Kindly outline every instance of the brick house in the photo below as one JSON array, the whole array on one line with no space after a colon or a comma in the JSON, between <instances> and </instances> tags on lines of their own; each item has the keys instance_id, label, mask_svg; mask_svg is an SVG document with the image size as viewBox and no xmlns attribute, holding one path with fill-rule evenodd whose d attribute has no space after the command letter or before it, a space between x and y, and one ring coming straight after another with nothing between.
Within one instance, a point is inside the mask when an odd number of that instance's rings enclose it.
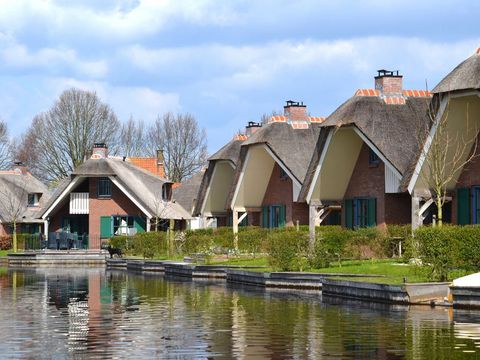
<instances>
[{"instance_id":1,"label":"brick house","mask_svg":"<svg viewBox=\"0 0 480 360\"><path fill-rule=\"evenodd\" d=\"M46 186L29 172L27 167L18 162L14 164L11 170L0 171L0 236L10 235L12 231L11 227L13 219L16 218L17 228L17 233L39 233L42 231L43 221L39 220L38 216L41 212L42 206L48 202L50 194Z\"/></svg>"},{"instance_id":2,"label":"brick house","mask_svg":"<svg viewBox=\"0 0 480 360\"><path fill-rule=\"evenodd\" d=\"M184 220L189 219L191 215L179 205L171 201L172 183L157 174L164 174L161 152L155 160L157 166L151 167L153 161L147 161L149 165L145 170L137 158L131 162L129 158L109 157L106 144L95 144L91 158L86 161L72 172L71 176L64 180L44 208L41 217L45 224L45 233L48 237L49 246L68 246L75 240L74 245L91 249L99 249L102 241L117 235L130 235L140 232L150 231L162 226L165 219Z\"/></svg>"},{"instance_id":3,"label":"brick house","mask_svg":"<svg viewBox=\"0 0 480 360\"><path fill-rule=\"evenodd\" d=\"M242 143L247 139L248 135L256 131L261 125L250 122L246 129L246 134L238 134L230 141L215 153L208 158L208 166L203 176L199 189L193 212L194 216L205 218L204 226L224 226L231 225L231 216L227 209L227 197L234 180L234 173L238 163Z\"/></svg>"},{"instance_id":4,"label":"brick house","mask_svg":"<svg viewBox=\"0 0 480 360\"><path fill-rule=\"evenodd\" d=\"M305 104L288 100L284 110L284 115L272 116L267 123L250 136L242 143L238 165L235 172L234 182L227 202L232 213L234 231L237 231L238 225L245 221L249 225L269 227L293 226L297 221L301 224L308 224L308 206L297 201L313 150L320 131L320 125L324 118L309 116Z\"/></svg>"},{"instance_id":5,"label":"brick house","mask_svg":"<svg viewBox=\"0 0 480 360\"><path fill-rule=\"evenodd\" d=\"M443 212L447 211L447 218L443 217L443 221L449 221L448 216L451 212L451 222L460 225L480 223L480 151L479 147L480 111L480 47L475 53L460 64L445 77L432 91L434 97L432 103L436 107L434 123L430 132L430 138L434 140L437 135L439 121L444 124L444 128L450 139L456 139L448 148L445 174L454 174L446 186L449 201L444 205ZM430 143L426 142L417 163L409 184L408 189L412 197L412 224L414 228L423 224L426 212L430 210L434 205L433 195L429 188L429 167L427 163L431 149ZM463 165L460 169L454 170L454 152L465 147L463 158L456 164ZM474 153L475 157L465 164L463 159L468 159L469 155Z\"/></svg>"},{"instance_id":6,"label":"brick house","mask_svg":"<svg viewBox=\"0 0 480 360\"><path fill-rule=\"evenodd\" d=\"M375 78L375 89L358 90L353 96L333 112L324 122L307 173L299 199L305 201L310 205L310 229L312 234L315 226L320 224L329 214L340 209L342 225L351 228L374 226L384 226L388 224L405 224L410 222L410 197L403 184L404 178L410 176L414 160L419 148L416 132L428 125L427 111L430 101L430 95L427 91L404 90L402 84L402 76L395 72L380 70Z\"/></svg>"}]
</instances>

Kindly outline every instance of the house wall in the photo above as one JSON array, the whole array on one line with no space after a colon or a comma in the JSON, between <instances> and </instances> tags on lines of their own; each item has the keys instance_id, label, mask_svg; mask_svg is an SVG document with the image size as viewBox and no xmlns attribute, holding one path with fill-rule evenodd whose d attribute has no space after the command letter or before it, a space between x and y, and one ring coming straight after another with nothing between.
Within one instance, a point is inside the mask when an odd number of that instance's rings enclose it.
<instances>
[{"instance_id":1,"label":"house wall","mask_svg":"<svg viewBox=\"0 0 480 360\"><path fill-rule=\"evenodd\" d=\"M455 190L459 188L468 188L480 185L480 157L475 157L464 167L460 175L456 185ZM452 191L450 195L452 196L452 223L457 225L457 204L456 191ZM475 156L480 156L480 148L477 147ZM480 142L480 139L476 140Z\"/></svg>"},{"instance_id":2,"label":"house wall","mask_svg":"<svg viewBox=\"0 0 480 360\"><path fill-rule=\"evenodd\" d=\"M307 203L293 203L293 181L288 177L283 180L280 176L280 166L275 162L270 178L262 203L262 206L275 205L286 205L286 225L291 226L295 225L297 220L299 220L300 224L304 225L308 224L309 218L309 211Z\"/></svg>"},{"instance_id":3,"label":"house wall","mask_svg":"<svg viewBox=\"0 0 480 360\"><path fill-rule=\"evenodd\" d=\"M384 194L385 212L385 224L411 224L411 196L406 191L405 193L391 194Z\"/></svg>"},{"instance_id":4,"label":"house wall","mask_svg":"<svg viewBox=\"0 0 480 360\"><path fill-rule=\"evenodd\" d=\"M369 148L364 142L363 144L354 169L344 196L345 199L349 199L359 197L376 198L377 226L385 226L385 164L380 159L378 166L373 166L369 165ZM345 216L343 212L342 217L342 224L345 225Z\"/></svg>"},{"instance_id":5,"label":"house wall","mask_svg":"<svg viewBox=\"0 0 480 360\"><path fill-rule=\"evenodd\" d=\"M100 244L99 240L100 236L100 220L101 216L122 215L140 216L145 217L141 210L118 188L112 183L112 197L107 199L98 198L97 193L97 181L94 179L89 182L89 225L90 247L99 248Z\"/></svg>"}]
</instances>

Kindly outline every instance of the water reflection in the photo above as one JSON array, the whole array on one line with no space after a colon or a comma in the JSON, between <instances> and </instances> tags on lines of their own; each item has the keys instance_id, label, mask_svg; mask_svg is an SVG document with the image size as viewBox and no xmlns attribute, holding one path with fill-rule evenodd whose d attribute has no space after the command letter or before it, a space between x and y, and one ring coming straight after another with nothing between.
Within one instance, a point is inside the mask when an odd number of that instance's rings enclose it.
<instances>
[{"instance_id":1,"label":"water reflection","mask_svg":"<svg viewBox=\"0 0 480 360\"><path fill-rule=\"evenodd\" d=\"M480 342L480 315L474 312L458 311L442 308L396 306L324 297L317 291L264 290L256 287L228 285L221 281L196 281L180 278L164 278L157 275L144 275L100 269L49 269L31 270L0 270L0 352L2 358L74 358L78 357L165 358L231 358L250 359L273 358L357 358L402 359L436 358L453 359L471 358Z\"/></svg>"}]
</instances>

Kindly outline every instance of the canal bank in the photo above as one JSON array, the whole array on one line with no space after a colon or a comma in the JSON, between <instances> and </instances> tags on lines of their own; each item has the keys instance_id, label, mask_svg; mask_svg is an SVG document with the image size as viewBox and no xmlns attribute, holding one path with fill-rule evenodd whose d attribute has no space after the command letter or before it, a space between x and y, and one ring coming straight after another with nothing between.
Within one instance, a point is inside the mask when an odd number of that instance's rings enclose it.
<instances>
[{"instance_id":1,"label":"canal bank","mask_svg":"<svg viewBox=\"0 0 480 360\"><path fill-rule=\"evenodd\" d=\"M450 283L407 283L400 285L390 285L381 283L382 276L366 274L339 274L296 272L263 272L258 266L254 272L251 267L212 265L199 265L181 262L163 261L151 261L116 259L106 259L107 268L125 269L129 271L165 273L165 275L189 278L210 278L225 279L226 283L252 285L267 288L277 288L307 290L312 289L322 290L323 294L327 296L347 298L396 304L421 304L451 306L451 299L449 287ZM372 282L362 282L361 278L378 278L378 283ZM355 278L359 281L345 280L341 278Z\"/></svg>"}]
</instances>

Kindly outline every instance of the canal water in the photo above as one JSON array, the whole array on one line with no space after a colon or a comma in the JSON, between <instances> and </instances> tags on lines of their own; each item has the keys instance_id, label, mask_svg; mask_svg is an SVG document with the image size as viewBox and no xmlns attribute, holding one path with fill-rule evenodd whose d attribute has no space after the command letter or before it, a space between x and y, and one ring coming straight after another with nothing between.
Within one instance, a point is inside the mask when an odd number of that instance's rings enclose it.
<instances>
[{"instance_id":1,"label":"canal water","mask_svg":"<svg viewBox=\"0 0 480 360\"><path fill-rule=\"evenodd\" d=\"M118 358L139 359L170 358L237 358L242 359L285 358L308 359L328 358L355 359L467 359L480 358L480 313L440 308L395 306L322 297L320 292L271 290L227 284L222 281L206 281L164 277L158 274L146 275L100 269L43 268L22 270L0 269L0 358L55 359L82 358Z\"/></svg>"}]
</instances>

